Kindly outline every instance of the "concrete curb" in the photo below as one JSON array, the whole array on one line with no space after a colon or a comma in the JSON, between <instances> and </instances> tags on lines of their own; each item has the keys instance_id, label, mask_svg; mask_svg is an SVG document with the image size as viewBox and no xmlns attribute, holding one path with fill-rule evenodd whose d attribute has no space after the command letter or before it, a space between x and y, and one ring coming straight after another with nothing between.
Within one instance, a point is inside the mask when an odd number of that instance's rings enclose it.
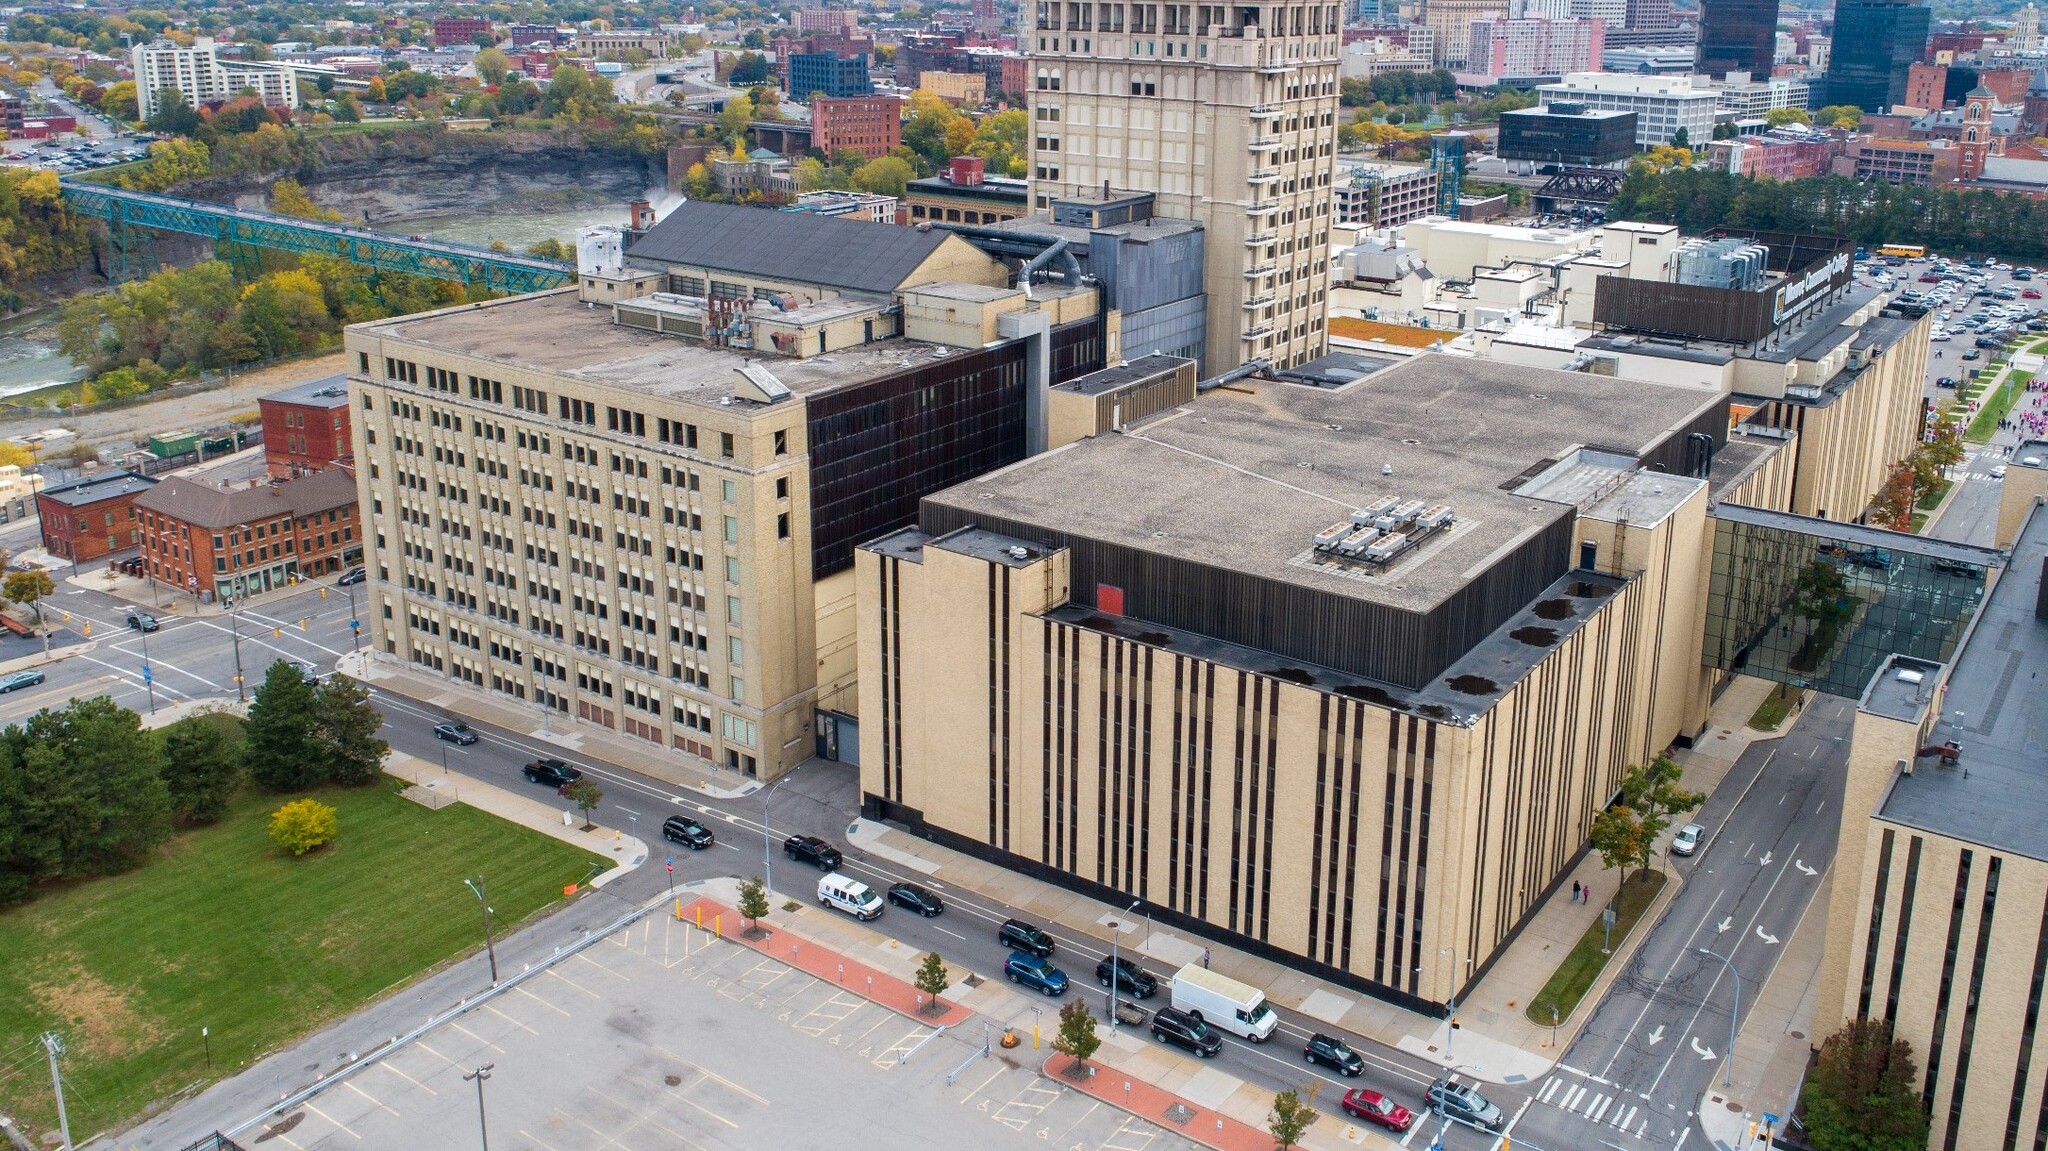
<instances>
[{"instance_id":1,"label":"concrete curb","mask_svg":"<svg viewBox=\"0 0 2048 1151\"><path fill-rule=\"evenodd\" d=\"M1593 1013L1589 1006L1596 1008L1645 940L1654 933L1673 900L1686 883L1686 879L1676 871L1667 871L1665 883L1620 947L1615 949L1570 1016L1560 1022L1557 1041L1553 1050L1559 1054L1573 1043Z\"/></svg>"},{"instance_id":2,"label":"concrete curb","mask_svg":"<svg viewBox=\"0 0 2048 1151\"><path fill-rule=\"evenodd\" d=\"M601 856L614 856L614 865L589 881L592 889L603 887L643 865L650 856L646 843L617 829L594 825L586 832L578 824L560 822L568 814L540 802L454 770L441 771L438 766L405 752L390 752L383 766L384 773L423 788L438 790L455 801ZM608 841L603 836L608 830L612 835Z\"/></svg>"}]
</instances>

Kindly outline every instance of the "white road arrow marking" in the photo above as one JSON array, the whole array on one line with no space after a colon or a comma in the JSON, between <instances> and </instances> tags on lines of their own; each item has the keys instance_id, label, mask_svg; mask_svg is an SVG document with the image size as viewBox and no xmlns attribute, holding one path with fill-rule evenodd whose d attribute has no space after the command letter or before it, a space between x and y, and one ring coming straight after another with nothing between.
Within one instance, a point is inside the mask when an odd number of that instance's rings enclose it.
<instances>
[{"instance_id":1,"label":"white road arrow marking","mask_svg":"<svg viewBox=\"0 0 2048 1151\"><path fill-rule=\"evenodd\" d=\"M1732 916L1723 920L1717 927L1718 933L1724 933L1732 928Z\"/></svg>"},{"instance_id":2,"label":"white road arrow marking","mask_svg":"<svg viewBox=\"0 0 2048 1151\"><path fill-rule=\"evenodd\" d=\"M1769 866L1773 857L1771 852L1768 851L1763 854L1759 860L1759 864L1763 866Z\"/></svg>"},{"instance_id":3,"label":"white road arrow marking","mask_svg":"<svg viewBox=\"0 0 2048 1151\"><path fill-rule=\"evenodd\" d=\"M1755 929L1757 936L1768 944L1776 945L1779 941L1778 937L1766 933L1759 923Z\"/></svg>"},{"instance_id":4,"label":"white road arrow marking","mask_svg":"<svg viewBox=\"0 0 2048 1151\"><path fill-rule=\"evenodd\" d=\"M1690 1047L1704 1059L1710 1061L1718 1058L1712 1048L1702 1046L1697 1036L1690 1038Z\"/></svg>"},{"instance_id":5,"label":"white road arrow marking","mask_svg":"<svg viewBox=\"0 0 2048 1151\"><path fill-rule=\"evenodd\" d=\"M1810 877L1818 874L1816 870L1804 864L1802 860L1795 859L1795 868L1802 873Z\"/></svg>"},{"instance_id":6,"label":"white road arrow marking","mask_svg":"<svg viewBox=\"0 0 2048 1151\"><path fill-rule=\"evenodd\" d=\"M1648 1043L1652 1046L1659 1044L1664 1037L1664 1029L1663 1025L1658 1025L1648 1036Z\"/></svg>"}]
</instances>

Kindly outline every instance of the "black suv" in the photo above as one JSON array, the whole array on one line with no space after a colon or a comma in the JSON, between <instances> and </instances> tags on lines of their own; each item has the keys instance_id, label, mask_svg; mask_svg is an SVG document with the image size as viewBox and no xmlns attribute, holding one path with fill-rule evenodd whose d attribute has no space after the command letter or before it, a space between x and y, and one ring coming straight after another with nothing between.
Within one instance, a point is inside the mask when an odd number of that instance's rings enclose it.
<instances>
[{"instance_id":1,"label":"black suv","mask_svg":"<svg viewBox=\"0 0 2048 1151\"><path fill-rule=\"evenodd\" d=\"M1015 919L1008 919L999 927L998 940L1003 945L1041 957L1049 957L1055 953L1055 942L1050 935L1038 927Z\"/></svg>"},{"instance_id":2,"label":"black suv","mask_svg":"<svg viewBox=\"0 0 2048 1151\"><path fill-rule=\"evenodd\" d=\"M1095 972L1098 982L1105 987L1111 987L1113 977L1117 990L1129 994L1138 999L1148 999L1157 993L1158 983L1154 976L1140 968L1130 959L1118 956L1114 961L1106 956L1096 967Z\"/></svg>"},{"instance_id":3,"label":"black suv","mask_svg":"<svg viewBox=\"0 0 2048 1151\"><path fill-rule=\"evenodd\" d=\"M1304 1057L1307 1062L1326 1066L1348 1077L1355 1077L1363 1072L1363 1060L1343 1040L1321 1033L1311 1034L1304 1048Z\"/></svg>"},{"instance_id":4,"label":"black suv","mask_svg":"<svg viewBox=\"0 0 2048 1151\"><path fill-rule=\"evenodd\" d=\"M1167 1006L1153 1014L1150 1025L1151 1034L1157 1040L1181 1046L1203 1058L1213 1057L1221 1050L1222 1042L1218 1033L1193 1015Z\"/></svg>"},{"instance_id":5,"label":"black suv","mask_svg":"<svg viewBox=\"0 0 2048 1151\"><path fill-rule=\"evenodd\" d=\"M667 840L685 845L694 851L701 850L713 845L714 839L711 832L695 820L684 816L671 816L665 820L662 829L663 837Z\"/></svg>"},{"instance_id":6,"label":"black suv","mask_svg":"<svg viewBox=\"0 0 2048 1151\"><path fill-rule=\"evenodd\" d=\"M784 852L790 859L810 863L825 871L835 871L843 861L842 853L828 842L819 837L798 835L785 840Z\"/></svg>"},{"instance_id":7,"label":"black suv","mask_svg":"<svg viewBox=\"0 0 2048 1151\"><path fill-rule=\"evenodd\" d=\"M552 758L541 758L529 763L522 768L523 775L530 781L560 788L581 779L583 773L578 769L558 759Z\"/></svg>"},{"instance_id":8,"label":"black suv","mask_svg":"<svg viewBox=\"0 0 2048 1151\"><path fill-rule=\"evenodd\" d=\"M145 633L159 630L159 622L153 615L137 610L131 610L126 613L125 623L128 628Z\"/></svg>"}]
</instances>

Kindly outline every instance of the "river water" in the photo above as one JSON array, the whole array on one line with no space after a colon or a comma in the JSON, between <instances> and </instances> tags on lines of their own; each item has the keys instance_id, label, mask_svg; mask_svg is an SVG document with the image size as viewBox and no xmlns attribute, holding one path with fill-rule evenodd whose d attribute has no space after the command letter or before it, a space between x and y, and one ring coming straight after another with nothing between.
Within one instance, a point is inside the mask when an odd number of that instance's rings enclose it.
<instances>
[{"instance_id":1,"label":"river water","mask_svg":"<svg viewBox=\"0 0 2048 1151\"><path fill-rule=\"evenodd\" d=\"M628 203L608 201L527 213L512 211L500 206L490 211L413 220L382 221L380 230L485 246L496 241L517 252L550 237L572 245L579 230L593 224L627 223ZM55 332L56 310L48 309L0 320L0 399L56 384L77 382L85 373L59 351ZM679 195L657 187L646 194L660 216L682 201Z\"/></svg>"}]
</instances>

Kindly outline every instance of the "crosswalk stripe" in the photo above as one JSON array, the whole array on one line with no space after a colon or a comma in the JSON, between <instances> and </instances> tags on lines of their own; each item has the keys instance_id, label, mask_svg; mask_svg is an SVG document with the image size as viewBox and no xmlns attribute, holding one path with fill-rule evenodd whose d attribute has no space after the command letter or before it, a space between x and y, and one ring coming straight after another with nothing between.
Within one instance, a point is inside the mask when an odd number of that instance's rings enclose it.
<instances>
[{"instance_id":1,"label":"crosswalk stripe","mask_svg":"<svg viewBox=\"0 0 2048 1151\"><path fill-rule=\"evenodd\" d=\"M1613 1125L1624 1130L1628 1129L1638 1109L1631 1105L1625 1112L1618 1113L1613 1121Z\"/></svg>"},{"instance_id":2,"label":"crosswalk stripe","mask_svg":"<svg viewBox=\"0 0 2048 1151\"><path fill-rule=\"evenodd\" d=\"M1603 1118L1614 1101L1613 1097L1602 1095L1596 1105L1588 1109L1586 1113L1589 1119L1598 1122Z\"/></svg>"},{"instance_id":3,"label":"crosswalk stripe","mask_svg":"<svg viewBox=\"0 0 2048 1151\"><path fill-rule=\"evenodd\" d=\"M1540 1098L1542 1102L1547 1104L1563 1085L1563 1080L1553 1075L1546 1084Z\"/></svg>"},{"instance_id":4,"label":"crosswalk stripe","mask_svg":"<svg viewBox=\"0 0 2048 1151\"><path fill-rule=\"evenodd\" d=\"M1588 1093L1588 1088L1581 1086L1575 1086L1560 1104L1561 1108L1568 1111L1575 1111L1579 1100Z\"/></svg>"}]
</instances>

